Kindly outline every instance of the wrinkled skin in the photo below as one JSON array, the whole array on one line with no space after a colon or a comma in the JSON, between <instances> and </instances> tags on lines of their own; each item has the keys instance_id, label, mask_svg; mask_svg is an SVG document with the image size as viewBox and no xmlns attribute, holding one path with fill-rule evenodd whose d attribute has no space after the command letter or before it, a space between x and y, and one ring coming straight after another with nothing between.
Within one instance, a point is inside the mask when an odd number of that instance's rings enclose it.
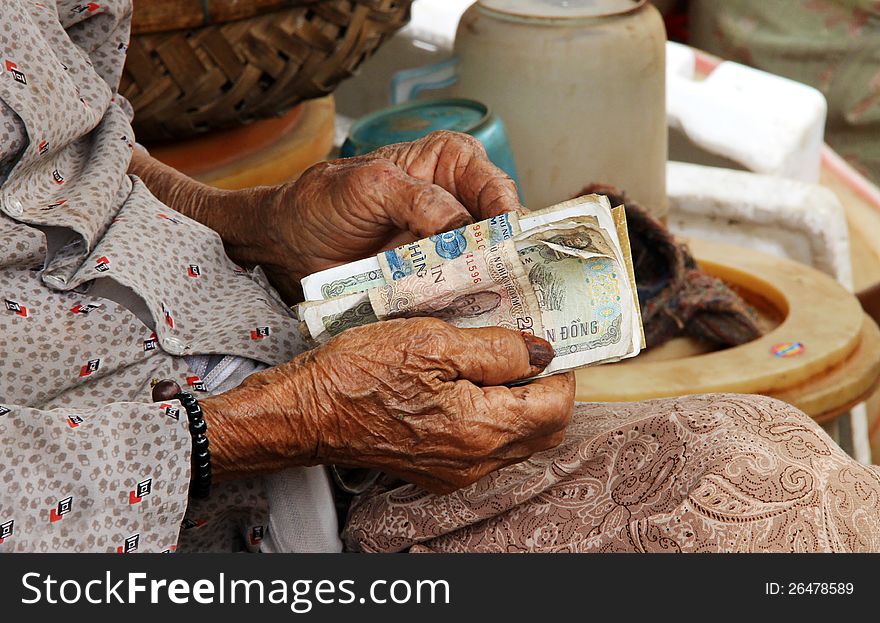
<instances>
[{"instance_id":1,"label":"wrinkled skin","mask_svg":"<svg viewBox=\"0 0 880 623\"><path fill-rule=\"evenodd\" d=\"M472 483L490 472L560 444L573 410L574 380L572 373L543 378L519 387L501 386L539 373L554 355L545 340L498 328L459 329L435 319L418 318L389 321L346 331L320 349L306 353L289 363L249 377L238 389L202 401L214 450L215 471L236 476L271 471L287 465L293 456L298 464L333 464L381 469L435 492L448 492Z\"/></svg>"},{"instance_id":2,"label":"wrinkled skin","mask_svg":"<svg viewBox=\"0 0 880 623\"><path fill-rule=\"evenodd\" d=\"M373 255L383 250L507 212L522 210L514 182L490 162L481 143L468 135L448 132L436 132L416 142L388 146L366 156L321 163L308 170L294 183L284 186L268 201L271 225L266 230L273 238L266 248L271 249L271 257L260 261L273 283L288 300L297 299L300 278L314 272Z\"/></svg>"},{"instance_id":3,"label":"wrinkled skin","mask_svg":"<svg viewBox=\"0 0 880 623\"><path fill-rule=\"evenodd\" d=\"M233 391L201 401L208 424L215 477L220 479L267 473L297 465L332 464L381 469L439 493L469 485L489 472L559 444L573 408L574 382L570 373L511 388L503 386L537 374L552 359L552 347L541 339L498 328L463 331L434 318L399 319L350 330L320 348L250 378ZM515 183L489 161L481 144L470 136L440 131L419 141L389 146L366 156L318 164L291 184L226 192L201 185L143 154L136 154L130 168L162 202L218 231L233 261L263 267L279 292L291 303L300 297L299 280L307 274L372 255L387 248L520 208Z\"/></svg>"},{"instance_id":4,"label":"wrinkled skin","mask_svg":"<svg viewBox=\"0 0 880 623\"><path fill-rule=\"evenodd\" d=\"M245 265L261 265L276 288L290 304L300 300L300 279L311 273L376 254L382 250L506 212L522 211L514 182L488 159L481 143L468 135L450 132L435 132L418 141L388 146L362 157L338 160L316 164L294 182L276 186L227 191L202 185L136 150L130 168L157 197L172 208L214 229L222 238L231 259Z\"/></svg>"}]
</instances>

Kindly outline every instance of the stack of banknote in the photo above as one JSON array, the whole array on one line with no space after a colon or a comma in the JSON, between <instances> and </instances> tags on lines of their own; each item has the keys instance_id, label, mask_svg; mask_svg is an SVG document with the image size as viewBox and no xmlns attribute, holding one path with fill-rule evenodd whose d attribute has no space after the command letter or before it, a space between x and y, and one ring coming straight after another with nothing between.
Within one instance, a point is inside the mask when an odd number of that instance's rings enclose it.
<instances>
[{"instance_id":1,"label":"stack of banknote","mask_svg":"<svg viewBox=\"0 0 880 623\"><path fill-rule=\"evenodd\" d=\"M644 342L623 206L612 209L606 196L589 195L525 215L509 213L420 240L369 258L316 273L301 280L306 300L296 308L303 334L315 343L322 344L348 328L395 318L422 316L437 317L461 328L495 326L531 333L550 341L557 355L544 374L623 359L639 354Z\"/></svg>"}]
</instances>

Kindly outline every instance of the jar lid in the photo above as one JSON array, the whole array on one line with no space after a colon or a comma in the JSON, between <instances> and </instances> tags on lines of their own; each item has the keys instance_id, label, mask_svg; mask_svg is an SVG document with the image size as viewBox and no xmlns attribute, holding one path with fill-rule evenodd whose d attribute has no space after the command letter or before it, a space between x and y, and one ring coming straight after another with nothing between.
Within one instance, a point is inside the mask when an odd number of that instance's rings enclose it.
<instances>
[{"instance_id":1,"label":"jar lid","mask_svg":"<svg viewBox=\"0 0 880 623\"><path fill-rule=\"evenodd\" d=\"M489 114L488 108L480 102L464 99L442 99L434 100L414 101L382 110L367 116L355 123L350 132L349 138L357 147L357 153L365 153L389 144L416 140L433 131L446 130L468 133L474 131L485 121Z\"/></svg>"},{"instance_id":2,"label":"jar lid","mask_svg":"<svg viewBox=\"0 0 880 623\"><path fill-rule=\"evenodd\" d=\"M553 19L576 18L592 18L608 16L629 12L644 4L646 0L477 0L480 6L497 12L519 17Z\"/></svg>"}]
</instances>

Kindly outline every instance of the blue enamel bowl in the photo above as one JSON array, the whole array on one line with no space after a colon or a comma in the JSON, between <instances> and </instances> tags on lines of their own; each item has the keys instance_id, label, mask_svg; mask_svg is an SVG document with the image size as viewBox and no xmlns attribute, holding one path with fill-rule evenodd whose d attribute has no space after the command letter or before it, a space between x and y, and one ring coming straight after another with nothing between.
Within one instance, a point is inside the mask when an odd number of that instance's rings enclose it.
<instances>
[{"instance_id":1,"label":"blue enamel bowl","mask_svg":"<svg viewBox=\"0 0 880 623\"><path fill-rule=\"evenodd\" d=\"M416 140L434 131L447 130L470 134L482 142L491 161L511 177L514 181L518 181L512 152L503 122L482 103L467 99L439 99L435 100L416 100L384 109L366 116L354 123L340 153L341 157L352 157L366 154L385 145Z\"/></svg>"}]
</instances>

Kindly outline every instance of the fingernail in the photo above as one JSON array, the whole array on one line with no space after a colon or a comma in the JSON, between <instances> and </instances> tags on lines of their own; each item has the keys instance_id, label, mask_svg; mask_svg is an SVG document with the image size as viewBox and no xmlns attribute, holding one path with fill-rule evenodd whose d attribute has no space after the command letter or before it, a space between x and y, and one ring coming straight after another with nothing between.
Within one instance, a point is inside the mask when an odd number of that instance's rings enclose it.
<instances>
[{"instance_id":1,"label":"fingernail","mask_svg":"<svg viewBox=\"0 0 880 623\"><path fill-rule=\"evenodd\" d=\"M531 334L523 333L522 335L529 354L529 361L530 365L543 369L551 362L555 355L553 348L548 342Z\"/></svg>"},{"instance_id":2,"label":"fingernail","mask_svg":"<svg viewBox=\"0 0 880 623\"><path fill-rule=\"evenodd\" d=\"M461 228L474 223L473 218L468 215L461 215L451 221L446 231L450 231L452 230Z\"/></svg>"}]
</instances>

